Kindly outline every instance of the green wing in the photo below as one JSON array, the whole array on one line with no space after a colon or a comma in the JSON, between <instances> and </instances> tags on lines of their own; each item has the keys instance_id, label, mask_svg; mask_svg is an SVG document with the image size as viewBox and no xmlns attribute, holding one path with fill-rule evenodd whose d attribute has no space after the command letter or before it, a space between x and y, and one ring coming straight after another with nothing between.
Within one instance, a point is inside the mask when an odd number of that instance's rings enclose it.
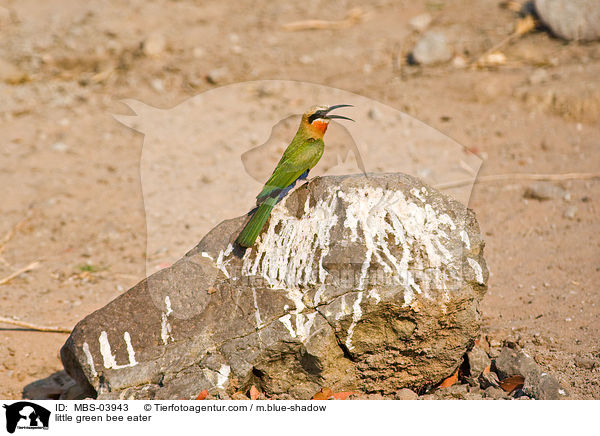
<instances>
[{"instance_id":1,"label":"green wing","mask_svg":"<svg viewBox=\"0 0 600 436\"><path fill-rule=\"evenodd\" d=\"M257 204L261 203L270 196L274 196L298 179L307 169L311 169L321 158L323 151L323 140L316 140L314 141L307 141L298 146L292 142L285 152L270 178L268 180L260 193L257 197Z\"/></svg>"}]
</instances>

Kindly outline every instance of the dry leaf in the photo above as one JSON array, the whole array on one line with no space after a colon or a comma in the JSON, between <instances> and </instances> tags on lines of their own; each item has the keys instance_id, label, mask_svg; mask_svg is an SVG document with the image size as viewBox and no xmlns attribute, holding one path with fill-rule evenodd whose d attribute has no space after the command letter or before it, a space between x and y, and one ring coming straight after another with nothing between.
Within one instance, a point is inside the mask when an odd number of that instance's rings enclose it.
<instances>
[{"instance_id":1,"label":"dry leaf","mask_svg":"<svg viewBox=\"0 0 600 436\"><path fill-rule=\"evenodd\" d=\"M260 393L257 388L253 385L252 385L250 389L250 399L253 400L257 400L258 396L259 398Z\"/></svg>"},{"instance_id":2,"label":"dry leaf","mask_svg":"<svg viewBox=\"0 0 600 436\"><path fill-rule=\"evenodd\" d=\"M322 390L314 395L312 399L315 400L327 400L333 396L333 392L331 389L327 388L322 388Z\"/></svg>"},{"instance_id":3,"label":"dry leaf","mask_svg":"<svg viewBox=\"0 0 600 436\"><path fill-rule=\"evenodd\" d=\"M486 368L483 370L483 374L487 374L490 373L491 369L491 364L488 364Z\"/></svg>"},{"instance_id":4,"label":"dry leaf","mask_svg":"<svg viewBox=\"0 0 600 436\"><path fill-rule=\"evenodd\" d=\"M333 394L333 398L336 400L345 400L352 395L358 395L358 392L338 392L340 393L335 393Z\"/></svg>"},{"instance_id":5,"label":"dry leaf","mask_svg":"<svg viewBox=\"0 0 600 436\"><path fill-rule=\"evenodd\" d=\"M520 375L515 375L500 381L500 387L506 392L511 392L519 388L523 387L524 383L524 377Z\"/></svg>"},{"instance_id":6,"label":"dry leaf","mask_svg":"<svg viewBox=\"0 0 600 436\"><path fill-rule=\"evenodd\" d=\"M340 29L349 27L361 21L365 16L365 12L359 7L349 10L344 20L331 21L315 19L292 22L282 25L282 29L289 31L318 30L329 29Z\"/></svg>"},{"instance_id":7,"label":"dry leaf","mask_svg":"<svg viewBox=\"0 0 600 436\"><path fill-rule=\"evenodd\" d=\"M515 34L522 35L530 32L534 30L536 26L535 18L531 15L526 15L526 16L518 20L515 26Z\"/></svg>"},{"instance_id":8,"label":"dry leaf","mask_svg":"<svg viewBox=\"0 0 600 436\"><path fill-rule=\"evenodd\" d=\"M439 388L447 388L453 385L458 382L458 372L459 370L457 369L454 374L446 379L440 384Z\"/></svg>"},{"instance_id":9,"label":"dry leaf","mask_svg":"<svg viewBox=\"0 0 600 436\"><path fill-rule=\"evenodd\" d=\"M199 393L199 394L196 398L196 400L205 400L207 397L209 393L208 394L208 389L207 391L206 389Z\"/></svg>"}]
</instances>

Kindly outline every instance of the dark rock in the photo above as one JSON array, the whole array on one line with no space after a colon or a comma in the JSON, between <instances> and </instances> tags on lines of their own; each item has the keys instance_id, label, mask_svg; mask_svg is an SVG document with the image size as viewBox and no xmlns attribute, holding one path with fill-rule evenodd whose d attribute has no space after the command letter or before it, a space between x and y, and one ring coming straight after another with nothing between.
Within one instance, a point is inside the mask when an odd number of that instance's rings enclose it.
<instances>
[{"instance_id":1,"label":"dark rock","mask_svg":"<svg viewBox=\"0 0 600 436\"><path fill-rule=\"evenodd\" d=\"M245 392L253 384L268 397L286 394L305 400L325 386L337 391L353 390L391 394L404 387L433 386L452 374L479 333L479 303L485 291L488 273L482 254L483 244L473 212L413 178L399 174L316 178L295 190L275 208L256 245L242 253L231 245L249 217L226 220L206 235L199 245L170 267L156 273L78 323L61 351L64 366L87 393L98 394L98 398L122 398L167 399L194 398L205 388L212 394L226 390Z\"/></svg>"},{"instance_id":2,"label":"dark rock","mask_svg":"<svg viewBox=\"0 0 600 436\"><path fill-rule=\"evenodd\" d=\"M600 8L597 0L534 0L535 8L542 22L557 36L567 40L573 40L590 41L600 39Z\"/></svg>"},{"instance_id":3,"label":"dark rock","mask_svg":"<svg viewBox=\"0 0 600 436\"><path fill-rule=\"evenodd\" d=\"M497 399L507 399L508 397L507 393L500 388L492 386L490 386L485 389L484 393L484 397L488 398Z\"/></svg>"},{"instance_id":4,"label":"dark rock","mask_svg":"<svg viewBox=\"0 0 600 436\"><path fill-rule=\"evenodd\" d=\"M561 399L567 395L566 391L562 389L557 379L552 375L543 371L535 361L524 351L516 351L509 348L503 348L500 354L494 362L495 370L498 374L501 380L514 375L521 375L526 379L522 390L523 394L539 400L546 399Z\"/></svg>"},{"instance_id":5,"label":"dark rock","mask_svg":"<svg viewBox=\"0 0 600 436\"><path fill-rule=\"evenodd\" d=\"M491 372L485 373L480 375L479 380L480 387L483 389L487 389L489 387L495 387L499 388L500 385L498 375L494 372L489 371Z\"/></svg>"},{"instance_id":6,"label":"dark rock","mask_svg":"<svg viewBox=\"0 0 600 436\"><path fill-rule=\"evenodd\" d=\"M64 392L77 385L75 381L64 371L59 371L44 379L33 382L24 387L23 392L23 399L42 400L58 400Z\"/></svg>"},{"instance_id":7,"label":"dark rock","mask_svg":"<svg viewBox=\"0 0 600 436\"><path fill-rule=\"evenodd\" d=\"M469 367L469 373L471 378L477 379L483 372L491 363L491 360L482 347L475 345L471 351L467 353L467 359Z\"/></svg>"}]
</instances>

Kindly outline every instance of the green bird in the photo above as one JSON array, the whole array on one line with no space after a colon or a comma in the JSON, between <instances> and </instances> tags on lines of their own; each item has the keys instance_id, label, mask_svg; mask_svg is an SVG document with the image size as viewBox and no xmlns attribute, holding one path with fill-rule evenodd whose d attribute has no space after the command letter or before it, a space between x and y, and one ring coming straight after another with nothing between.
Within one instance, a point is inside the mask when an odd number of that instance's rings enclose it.
<instances>
[{"instance_id":1,"label":"green bird","mask_svg":"<svg viewBox=\"0 0 600 436\"><path fill-rule=\"evenodd\" d=\"M343 119L355 121L349 118L339 115L329 114L332 110L343 107L349 107L353 105L336 105L332 106L316 106L304 113L297 132L291 143L286 149L272 174L256 198L256 208L252 217L238 236L236 242L243 247L250 247L254 244L273 208L295 185L298 180L306 179L310 170L318 163L324 151L324 143L323 138L331 119Z\"/></svg>"}]
</instances>

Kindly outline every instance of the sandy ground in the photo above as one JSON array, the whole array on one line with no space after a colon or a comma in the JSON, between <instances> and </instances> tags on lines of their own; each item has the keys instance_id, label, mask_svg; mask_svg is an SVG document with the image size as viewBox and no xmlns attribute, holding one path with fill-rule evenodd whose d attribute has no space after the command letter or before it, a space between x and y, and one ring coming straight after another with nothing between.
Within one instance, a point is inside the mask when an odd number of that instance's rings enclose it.
<instances>
[{"instance_id":1,"label":"sandy ground","mask_svg":"<svg viewBox=\"0 0 600 436\"><path fill-rule=\"evenodd\" d=\"M511 33L517 16L494 0L441 1L231 2L179 0L78 2L63 0L0 0L0 183L2 187L0 236L8 235L0 245L0 279L40 259L39 266L0 286L0 315L43 325L73 326L80 319L107 303L143 278L146 272L146 217L140 179L140 158L144 136L113 120L111 113L131 113L119 100L129 97L159 108L171 108L197 94L220 85L259 79L299 80L343 89L384 103L421 120L464 145L483 159L480 176L507 173L561 174L599 171L600 114L600 43L570 44L537 30L501 48L507 61L499 66L477 69L463 68L458 61L431 67L407 66L403 60L420 35L407 24L411 18L426 11L434 18L429 28L445 32L457 56L469 62ZM555 374L574 399L600 399L600 263L598 212L600 185L598 179L555 181L566 192L543 202L522 195L532 181L516 179L476 184L469 205L476 213L486 240L486 257L490 270L489 291L483 303L484 331L491 339L517 341L542 365ZM25 385L62 369L58 353L66 334L24 331L0 324L0 398L20 399ZM282 24L309 19L343 20L354 7L362 7L360 19L336 30L285 31ZM193 222L179 254L202 237ZM595 360L595 369L579 362ZM231 201L247 203L246 199L233 197Z\"/></svg>"}]
</instances>

